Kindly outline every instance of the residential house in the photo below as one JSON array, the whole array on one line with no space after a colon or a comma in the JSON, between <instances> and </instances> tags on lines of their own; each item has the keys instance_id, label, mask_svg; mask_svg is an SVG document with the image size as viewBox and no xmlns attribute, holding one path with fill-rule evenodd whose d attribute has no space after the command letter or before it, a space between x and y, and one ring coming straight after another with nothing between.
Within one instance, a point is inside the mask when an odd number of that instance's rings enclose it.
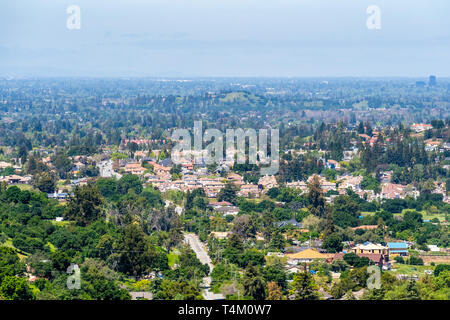
<instances>
[{"instance_id":1,"label":"residential house","mask_svg":"<svg viewBox=\"0 0 450 320\"><path fill-rule=\"evenodd\" d=\"M427 245L427 246L431 253L432 252L439 252L441 251L439 247L436 245Z\"/></svg>"},{"instance_id":2,"label":"residential house","mask_svg":"<svg viewBox=\"0 0 450 320\"><path fill-rule=\"evenodd\" d=\"M388 242L389 254L393 256L407 256L408 254L408 244L404 242Z\"/></svg>"},{"instance_id":3,"label":"residential house","mask_svg":"<svg viewBox=\"0 0 450 320\"><path fill-rule=\"evenodd\" d=\"M143 167L142 167L140 163L127 163L124 168L124 171L127 173L137 175L142 175L147 169Z\"/></svg>"},{"instance_id":4,"label":"residential house","mask_svg":"<svg viewBox=\"0 0 450 320\"><path fill-rule=\"evenodd\" d=\"M294 265L289 265L287 266L285 271L289 274L302 272L304 269L303 267Z\"/></svg>"},{"instance_id":5,"label":"residential house","mask_svg":"<svg viewBox=\"0 0 450 320\"><path fill-rule=\"evenodd\" d=\"M292 225L299 228L302 228L302 224L298 222L294 219L289 219L291 220L280 221L282 222L276 222L276 225L281 228L282 227L289 225Z\"/></svg>"},{"instance_id":6,"label":"residential house","mask_svg":"<svg viewBox=\"0 0 450 320\"><path fill-rule=\"evenodd\" d=\"M129 292L131 296L131 300L152 300L153 298L153 294L152 292L142 291L131 291Z\"/></svg>"},{"instance_id":7,"label":"residential house","mask_svg":"<svg viewBox=\"0 0 450 320\"><path fill-rule=\"evenodd\" d=\"M425 143L425 151L429 152L433 152L437 151L438 147L442 144L442 140L438 139L438 140L433 139L429 139L424 141Z\"/></svg>"},{"instance_id":8,"label":"residential house","mask_svg":"<svg viewBox=\"0 0 450 320\"><path fill-rule=\"evenodd\" d=\"M407 196L410 196L416 198L420 194L415 187L397 184L389 183L384 183L386 184L382 184L382 189L380 195L381 198L386 199L403 199Z\"/></svg>"},{"instance_id":9,"label":"residential house","mask_svg":"<svg viewBox=\"0 0 450 320\"><path fill-rule=\"evenodd\" d=\"M329 258L330 256L326 254L322 253L321 253L315 249L309 248L299 252L291 254L287 254L285 255L288 259L288 263L291 265L296 265L299 263L309 263L316 259L321 259L325 260Z\"/></svg>"},{"instance_id":10,"label":"residential house","mask_svg":"<svg viewBox=\"0 0 450 320\"><path fill-rule=\"evenodd\" d=\"M84 178L76 179L71 181L71 185L74 186L80 186L87 185L88 180L87 179L85 176Z\"/></svg>"},{"instance_id":11,"label":"residential house","mask_svg":"<svg viewBox=\"0 0 450 320\"><path fill-rule=\"evenodd\" d=\"M365 243L357 246L356 246L350 249L351 252L363 254L371 254L375 253L385 255L389 255L389 248L380 244L375 244L368 242Z\"/></svg>"},{"instance_id":12,"label":"residential house","mask_svg":"<svg viewBox=\"0 0 450 320\"><path fill-rule=\"evenodd\" d=\"M325 193L331 190L336 190L336 183L330 182L327 181L325 177L319 176L318 175L320 183L324 193ZM308 183L312 183L311 182L315 175L313 175L308 178Z\"/></svg>"},{"instance_id":13,"label":"residential house","mask_svg":"<svg viewBox=\"0 0 450 320\"><path fill-rule=\"evenodd\" d=\"M218 202L216 201L212 201L214 202L210 202L209 205L213 207L215 209L221 208L224 207L229 207L233 206L232 203L226 201L222 201Z\"/></svg>"},{"instance_id":14,"label":"residential house","mask_svg":"<svg viewBox=\"0 0 450 320\"><path fill-rule=\"evenodd\" d=\"M171 168L169 167L162 166L156 163L151 163L153 166L153 172L157 175L170 175L170 172Z\"/></svg>"},{"instance_id":15,"label":"residential house","mask_svg":"<svg viewBox=\"0 0 450 320\"><path fill-rule=\"evenodd\" d=\"M286 187L294 188L299 189L303 192L306 192L308 190L308 186L307 185L304 181L296 181L292 182L288 182L286 183Z\"/></svg>"},{"instance_id":16,"label":"residential house","mask_svg":"<svg viewBox=\"0 0 450 320\"><path fill-rule=\"evenodd\" d=\"M31 182L32 178L31 176L22 176L14 175L10 175L2 178L0 180L1 181L7 182L9 184L28 184Z\"/></svg>"},{"instance_id":17,"label":"residential house","mask_svg":"<svg viewBox=\"0 0 450 320\"><path fill-rule=\"evenodd\" d=\"M239 207L233 206L229 206L231 207L221 207L217 209L214 210L217 212L219 212L223 214L224 215L232 215L234 216L238 214L240 210Z\"/></svg>"},{"instance_id":18,"label":"residential house","mask_svg":"<svg viewBox=\"0 0 450 320\"><path fill-rule=\"evenodd\" d=\"M275 176L271 175L272 176L266 175L262 177L261 177L258 182L258 185L262 185L264 189L265 193L268 189L269 190L272 188L278 187L278 184L276 180Z\"/></svg>"},{"instance_id":19,"label":"residential house","mask_svg":"<svg viewBox=\"0 0 450 320\"><path fill-rule=\"evenodd\" d=\"M238 193L239 196L248 197L248 198L253 197L259 197L259 194L260 190L258 186L259 185L248 184L246 185L242 185L240 190Z\"/></svg>"},{"instance_id":20,"label":"residential house","mask_svg":"<svg viewBox=\"0 0 450 320\"><path fill-rule=\"evenodd\" d=\"M353 227L352 230L376 230L378 227L378 225L360 225L362 226Z\"/></svg>"},{"instance_id":21,"label":"residential house","mask_svg":"<svg viewBox=\"0 0 450 320\"><path fill-rule=\"evenodd\" d=\"M334 160L330 159L331 160L327 160L326 164L325 164L327 168L336 170L340 170L341 166L340 166L339 162L338 162Z\"/></svg>"},{"instance_id":22,"label":"residential house","mask_svg":"<svg viewBox=\"0 0 450 320\"><path fill-rule=\"evenodd\" d=\"M390 183L392 178L393 171L383 171L382 173L381 171L380 179L381 183Z\"/></svg>"},{"instance_id":23,"label":"residential house","mask_svg":"<svg viewBox=\"0 0 450 320\"><path fill-rule=\"evenodd\" d=\"M357 192L361 190L361 183L363 179L363 177L361 176L357 176L345 175L343 176L339 176L338 175L337 180L339 183L339 189L345 190L349 189L349 188L355 192Z\"/></svg>"},{"instance_id":24,"label":"residential house","mask_svg":"<svg viewBox=\"0 0 450 320\"><path fill-rule=\"evenodd\" d=\"M418 124L414 123L414 124L410 126L410 129L416 132L421 132L432 129L432 125L428 124Z\"/></svg>"},{"instance_id":25,"label":"residential house","mask_svg":"<svg viewBox=\"0 0 450 320\"><path fill-rule=\"evenodd\" d=\"M59 201L63 201L67 199L69 196L69 194L67 193L57 193L56 191L53 193L49 193L48 196L49 199L55 199Z\"/></svg>"},{"instance_id":26,"label":"residential house","mask_svg":"<svg viewBox=\"0 0 450 320\"><path fill-rule=\"evenodd\" d=\"M243 177L236 173L229 173L226 179L229 181L234 183L238 188L245 184L244 183Z\"/></svg>"}]
</instances>

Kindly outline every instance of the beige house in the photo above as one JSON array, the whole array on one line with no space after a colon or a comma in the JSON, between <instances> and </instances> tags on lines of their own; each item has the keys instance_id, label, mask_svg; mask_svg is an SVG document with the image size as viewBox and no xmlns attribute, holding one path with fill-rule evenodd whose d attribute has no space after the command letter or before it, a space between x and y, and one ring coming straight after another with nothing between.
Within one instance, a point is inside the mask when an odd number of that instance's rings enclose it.
<instances>
[{"instance_id":1,"label":"beige house","mask_svg":"<svg viewBox=\"0 0 450 320\"><path fill-rule=\"evenodd\" d=\"M383 246L380 244L367 243L369 244L362 244L353 248L349 249L353 252L357 254L372 254L376 253L377 254L388 255L389 253L389 249L387 246Z\"/></svg>"},{"instance_id":2,"label":"beige house","mask_svg":"<svg viewBox=\"0 0 450 320\"><path fill-rule=\"evenodd\" d=\"M258 185L246 184L248 185L242 185L240 191L237 193L241 196L246 197L258 197L259 195L259 190L260 192Z\"/></svg>"},{"instance_id":3,"label":"beige house","mask_svg":"<svg viewBox=\"0 0 450 320\"><path fill-rule=\"evenodd\" d=\"M141 175L148 169L143 168L140 163L127 163L124 168L124 171L128 173L137 175Z\"/></svg>"},{"instance_id":4,"label":"beige house","mask_svg":"<svg viewBox=\"0 0 450 320\"><path fill-rule=\"evenodd\" d=\"M275 187L278 187L278 184L274 175L270 176L266 175L259 179L258 184L263 186L265 191Z\"/></svg>"}]
</instances>

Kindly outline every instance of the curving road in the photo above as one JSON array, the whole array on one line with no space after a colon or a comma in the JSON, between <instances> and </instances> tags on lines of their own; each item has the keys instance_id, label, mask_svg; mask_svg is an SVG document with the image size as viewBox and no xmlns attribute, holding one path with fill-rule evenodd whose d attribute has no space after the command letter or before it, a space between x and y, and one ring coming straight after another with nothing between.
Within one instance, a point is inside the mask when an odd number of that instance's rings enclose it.
<instances>
[{"instance_id":1,"label":"curving road","mask_svg":"<svg viewBox=\"0 0 450 320\"><path fill-rule=\"evenodd\" d=\"M186 243L193 249L196 254L198 259L204 264L208 265L211 272L214 267L210 258L207 252L202 243L199 239L197 235L190 233L184 233L184 238ZM208 276L203 278L203 285L204 289L202 291L203 295L206 300L222 300L226 298L221 294L216 294L210 291L211 278L212 277Z\"/></svg>"}]
</instances>

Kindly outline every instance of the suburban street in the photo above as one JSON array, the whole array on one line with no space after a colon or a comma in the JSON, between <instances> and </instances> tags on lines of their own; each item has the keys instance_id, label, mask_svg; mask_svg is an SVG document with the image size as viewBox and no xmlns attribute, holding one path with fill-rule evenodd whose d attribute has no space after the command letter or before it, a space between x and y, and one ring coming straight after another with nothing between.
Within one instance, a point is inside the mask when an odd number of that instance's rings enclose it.
<instances>
[{"instance_id":1,"label":"suburban street","mask_svg":"<svg viewBox=\"0 0 450 320\"><path fill-rule=\"evenodd\" d=\"M185 233L184 236L185 242L190 245L190 246L194 251L201 262L208 265L211 272L214 267L208 254L202 243L199 239L197 235L189 233ZM206 300L218 300L225 299L222 294L216 294L210 291L211 278L210 276L203 278L203 284L204 288L202 293Z\"/></svg>"}]
</instances>

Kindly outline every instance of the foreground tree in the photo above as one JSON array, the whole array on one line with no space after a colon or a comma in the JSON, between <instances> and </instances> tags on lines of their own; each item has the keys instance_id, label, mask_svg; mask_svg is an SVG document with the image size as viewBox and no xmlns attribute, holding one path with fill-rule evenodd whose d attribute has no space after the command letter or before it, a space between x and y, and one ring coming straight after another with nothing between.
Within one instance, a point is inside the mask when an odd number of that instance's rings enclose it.
<instances>
[{"instance_id":1,"label":"foreground tree","mask_svg":"<svg viewBox=\"0 0 450 320\"><path fill-rule=\"evenodd\" d=\"M294 295L296 300L318 300L319 298L317 289L316 284L311 274L305 270L304 272L300 272L294 275L292 285L292 289L290 293Z\"/></svg>"},{"instance_id":2,"label":"foreground tree","mask_svg":"<svg viewBox=\"0 0 450 320\"><path fill-rule=\"evenodd\" d=\"M14 276L5 276L2 280L0 287L0 300L2 298L8 300L33 300L34 296L30 288L26 279Z\"/></svg>"},{"instance_id":3,"label":"foreground tree","mask_svg":"<svg viewBox=\"0 0 450 320\"><path fill-rule=\"evenodd\" d=\"M249 263L246 269L245 273L243 277L242 283L244 287L244 295L254 297L252 298L256 300L264 300L265 296L265 286L263 278L261 273L258 267L253 265L252 263Z\"/></svg>"},{"instance_id":4,"label":"foreground tree","mask_svg":"<svg viewBox=\"0 0 450 320\"><path fill-rule=\"evenodd\" d=\"M102 207L104 200L97 188L93 184L89 184L81 187L76 187L74 191L74 195L69 199L65 213L65 217L70 220L75 220L78 225L85 226L100 218L105 216Z\"/></svg>"},{"instance_id":5,"label":"foreground tree","mask_svg":"<svg viewBox=\"0 0 450 320\"><path fill-rule=\"evenodd\" d=\"M278 283L274 282L269 282L268 285L268 295L267 300L284 300L284 298L281 287L276 284Z\"/></svg>"},{"instance_id":6,"label":"foreground tree","mask_svg":"<svg viewBox=\"0 0 450 320\"><path fill-rule=\"evenodd\" d=\"M160 289L155 295L155 299L170 300L204 300L203 296L201 295L200 291L194 282L180 281L170 280L164 279L161 284Z\"/></svg>"},{"instance_id":7,"label":"foreground tree","mask_svg":"<svg viewBox=\"0 0 450 320\"><path fill-rule=\"evenodd\" d=\"M168 263L167 256L163 253L159 253L155 247L150 244L144 233L138 224L133 223L124 228L116 246L119 253L118 260L118 266L120 271L128 275L133 275L139 277L153 270L159 271L160 270L164 270L168 268Z\"/></svg>"}]
</instances>

